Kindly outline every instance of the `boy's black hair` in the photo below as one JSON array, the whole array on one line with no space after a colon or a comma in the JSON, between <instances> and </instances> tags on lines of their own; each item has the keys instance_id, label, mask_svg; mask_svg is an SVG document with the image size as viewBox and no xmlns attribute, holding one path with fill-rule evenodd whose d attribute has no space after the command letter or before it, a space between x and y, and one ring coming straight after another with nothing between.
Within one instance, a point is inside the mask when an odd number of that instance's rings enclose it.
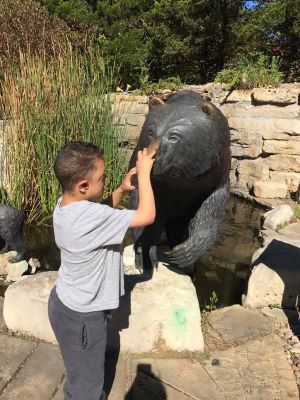
<instances>
[{"instance_id":1,"label":"boy's black hair","mask_svg":"<svg viewBox=\"0 0 300 400\"><path fill-rule=\"evenodd\" d=\"M55 174L62 187L63 191L72 191L76 183L83 179L87 179L90 173L96 169L96 160L99 159L103 160L103 152L99 147L91 143L80 141L70 141L60 150L55 160L54 167Z\"/></svg>"}]
</instances>

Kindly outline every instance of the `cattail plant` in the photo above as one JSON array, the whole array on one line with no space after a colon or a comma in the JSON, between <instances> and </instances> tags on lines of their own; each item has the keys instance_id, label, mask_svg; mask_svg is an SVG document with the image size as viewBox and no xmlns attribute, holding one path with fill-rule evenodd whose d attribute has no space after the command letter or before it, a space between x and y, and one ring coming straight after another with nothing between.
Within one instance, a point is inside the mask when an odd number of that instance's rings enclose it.
<instances>
[{"instance_id":1,"label":"cattail plant","mask_svg":"<svg viewBox=\"0 0 300 400\"><path fill-rule=\"evenodd\" d=\"M3 106L4 132L2 139L1 154L2 165L0 191L1 201L11 204L26 212L28 221L44 221L51 213L60 194L60 188L53 171L54 160L59 150L67 141L74 140L90 141L100 146L104 151L108 180L108 185L105 195L118 185L126 169L125 153L119 146L123 133L113 122L110 90L113 84L113 71L108 71L99 52L92 47L83 53L73 50L71 46L65 51L55 57L38 56L20 52L18 62L5 67L0 89L1 97L0 102Z\"/></svg>"}]
</instances>

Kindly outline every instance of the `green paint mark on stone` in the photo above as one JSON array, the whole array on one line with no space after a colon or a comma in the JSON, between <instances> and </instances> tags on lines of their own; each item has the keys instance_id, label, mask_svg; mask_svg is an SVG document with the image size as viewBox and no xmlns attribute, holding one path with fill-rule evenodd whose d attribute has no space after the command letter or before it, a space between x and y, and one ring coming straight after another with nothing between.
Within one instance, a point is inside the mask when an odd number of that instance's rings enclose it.
<instances>
[{"instance_id":1,"label":"green paint mark on stone","mask_svg":"<svg viewBox=\"0 0 300 400\"><path fill-rule=\"evenodd\" d=\"M181 328L186 324L186 320L185 311L183 308L176 308L176 309L172 311L172 316L175 323L177 327L181 327Z\"/></svg>"}]
</instances>

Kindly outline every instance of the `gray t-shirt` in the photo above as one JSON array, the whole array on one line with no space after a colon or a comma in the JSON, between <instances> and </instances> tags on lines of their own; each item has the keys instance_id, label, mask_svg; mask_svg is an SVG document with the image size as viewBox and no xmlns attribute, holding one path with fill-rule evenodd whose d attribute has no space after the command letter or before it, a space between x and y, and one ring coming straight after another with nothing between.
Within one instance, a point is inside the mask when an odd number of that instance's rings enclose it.
<instances>
[{"instance_id":1,"label":"gray t-shirt","mask_svg":"<svg viewBox=\"0 0 300 400\"><path fill-rule=\"evenodd\" d=\"M60 208L60 197L53 213L53 221L55 240L57 245L61 252L61 265L59 269L56 284L57 295L64 304L71 309L80 312L88 312L113 309L119 307L119 297L124 294L124 281L122 263L121 244L135 212L134 210L118 210L105 205L84 200L75 202Z\"/></svg>"}]
</instances>

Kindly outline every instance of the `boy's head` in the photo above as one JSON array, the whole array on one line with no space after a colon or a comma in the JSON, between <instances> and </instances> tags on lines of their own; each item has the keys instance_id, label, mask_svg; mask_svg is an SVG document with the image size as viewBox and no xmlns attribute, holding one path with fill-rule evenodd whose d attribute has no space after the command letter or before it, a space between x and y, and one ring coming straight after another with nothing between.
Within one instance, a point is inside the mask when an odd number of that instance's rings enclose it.
<instances>
[{"instance_id":1,"label":"boy's head","mask_svg":"<svg viewBox=\"0 0 300 400\"><path fill-rule=\"evenodd\" d=\"M104 161L103 154L100 148L94 144L81 141L70 141L59 151L54 164L54 168L55 174L62 187L63 191L73 193L78 191L82 194L88 194L87 199L93 199L96 197L101 195L103 190L105 177L104 172Z\"/></svg>"}]
</instances>

